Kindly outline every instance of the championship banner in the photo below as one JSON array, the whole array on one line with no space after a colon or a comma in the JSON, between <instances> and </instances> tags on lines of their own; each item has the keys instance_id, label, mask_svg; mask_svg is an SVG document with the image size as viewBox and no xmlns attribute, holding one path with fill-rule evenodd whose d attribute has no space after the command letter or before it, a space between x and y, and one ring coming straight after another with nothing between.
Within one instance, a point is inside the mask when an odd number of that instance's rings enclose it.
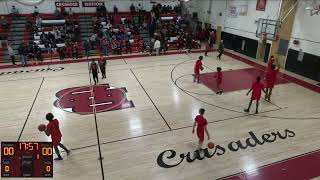
<instances>
[{"instance_id":1,"label":"championship banner","mask_svg":"<svg viewBox=\"0 0 320 180\"><path fill-rule=\"evenodd\" d=\"M227 16L229 17L236 18L240 16L246 16L248 11L248 6L249 0L240 0L242 1L236 0L228 0L227 9Z\"/></svg>"},{"instance_id":2,"label":"championship banner","mask_svg":"<svg viewBox=\"0 0 320 180\"><path fill-rule=\"evenodd\" d=\"M58 7L79 7L79 2L55 2L55 6Z\"/></svg>"},{"instance_id":3,"label":"championship banner","mask_svg":"<svg viewBox=\"0 0 320 180\"><path fill-rule=\"evenodd\" d=\"M266 7L267 0L257 0L256 9L258 11L265 11Z\"/></svg>"},{"instance_id":4,"label":"championship banner","mask_svg":"<svg viewBox=\"0 0 320 180\"><path fill-rule=\"evenodd\" d=\"M105 5L104 2L92 1L83 1L82 3L82 7L95 7L104 6Z\"/></svg>"},{"instance_id":5,"label":"championship banner","mask_svg":"<svg viewBox=\"0 0 320 180\"><path fill-rule=\"evenodd\" d=\"M229 17L238 17L237 8L237 6L228 6L227 15Z\"/></svg>"}]
</instances>

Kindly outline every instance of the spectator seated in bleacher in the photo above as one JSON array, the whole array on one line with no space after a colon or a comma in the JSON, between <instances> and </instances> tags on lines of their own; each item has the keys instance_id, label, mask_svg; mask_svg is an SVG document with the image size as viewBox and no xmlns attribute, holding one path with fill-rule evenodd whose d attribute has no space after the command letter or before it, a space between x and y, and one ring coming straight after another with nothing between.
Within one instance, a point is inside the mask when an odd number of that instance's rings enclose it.
<instances>
[{"instance_id":1,"label":"spectator seated in bleacher","mask_svg":"<svg viewBox=\"0 0 320 180\"><path fill-rule=\"evenodd\" d=\"M9 28L9 24L7 20L6 20L4 16L1 16L0 19L0 25L2 29L8 29Z\"/></svg>"}]
</instances>

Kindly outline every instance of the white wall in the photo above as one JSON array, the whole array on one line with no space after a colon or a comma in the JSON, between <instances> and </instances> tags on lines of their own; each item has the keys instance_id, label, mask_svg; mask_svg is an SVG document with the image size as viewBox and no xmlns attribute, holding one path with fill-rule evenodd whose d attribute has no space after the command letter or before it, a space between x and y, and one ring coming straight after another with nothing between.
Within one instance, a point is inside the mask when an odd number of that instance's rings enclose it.
<instances>
[{"instance_id":1,"label":"white wall","mask_svg":"<svg viewBox=\"0 0 320 180\"><path fill-rule=\"evenodd\" d=\"M254 22L260 18L277 19L278 15L280 0L267 0L266 11L256 11L256 0L212 0L212 5L211 9L209 9L210 0L191 0L187 4L191 12L198 12L198 17L200 21L210 23L216 27L218 25L222 25L223 31L241 36L246 37L253 39L258 39L255 34L256 34L257 24ZM247 16L242 16L240 15L236 17L231 17L227 15L228 5L233 5L237 6L242 5L248 5ZM220 12L222 12L222 16L218 16ZM210 14L207 13L208 10L211 10Z\"/></svg>"},{"instance_id":2,"label":"white wall","mask_svg":"<svg viewBox=\"0 0 320 180\"><path fill-rule=\"evenodd\" d=\"M235 18L226 16L224 26L224 31L226 32L253 39L258 39L256 36L257 25L255 21L259 19L260 18L271 19L276 20L278 17L278 11L280 3L280 1L278 0L269 0L267 1L266 10L264 11L257 11L256 8L256 0L237 0L237 4L242 5L247 4L248 6L247 16L239 16Z\"/></svg>"},{"instance_id":3,"label":"white wall","mask_svg":"<svg viewBox=\"0 0 320 180\"><path fill-rule=\"evenodd\" d=\"M152 5L149 0L99 0L105 2L108 11L113 12L113 8L115 4L120 12L126 12L130 11L130 6L132 2L136 7L140 3L143 7L145 10L150 11L152 6ZM0 0L0 14L8 14L10 11L12 5L16 6L19 10L19 12L25 14L32 13L34 8L34 6L28 6L24 5L12 0ZM40 11L40 13L53 13L55 9L55 0L45 0L44 2L38 5L37 5ZM82 0L78 0L80 5L80 7L76 8L72 8L74 12L95 12L97 8L82 8L81 4ZM171 5L172 7L180 3L178 0L159 0L156 2L162 2L162 4ZM95 1L93 0L84 0L87 1ZM76 0L70 0L73 1L78 1ZM62 0L65 1L69 1L67 0Z\"/></svg>"},{"instance_id":4,"label":"white wall","mask_svg":"<svg viewBox=\"0 0 320 180\"><path fill-rule=\"evenodd\" d=\"M295 20L293 28L292 35L289 47L296 50L302 49L302 51L319 56L320 56L320 14L318 15L310 16L309 12L305 9L307 5L306 3L301 0L300 0L298 4L298 8L296 13ZM297 46L292 44L294 39L300 40L300 44Z\"/></svg>"},{"instance_id":5,"label":"white wall","mask_svg":"<svg viewBox=\"0 0 320 180\"><path fill-rule=\"evenodd\" d=\"M226 5L226 0L212 0L212 5L210 9L210 0L192 0L187 3L187 6L191 14L194 12L197 12L199 20L203 22L212 24L215 27L219 25L224 26L224 22ZM219 13L222 13L222 16L219 16ZM208 13L208 11L211 11L211 13Z\"/></svg>"}]
</instances>

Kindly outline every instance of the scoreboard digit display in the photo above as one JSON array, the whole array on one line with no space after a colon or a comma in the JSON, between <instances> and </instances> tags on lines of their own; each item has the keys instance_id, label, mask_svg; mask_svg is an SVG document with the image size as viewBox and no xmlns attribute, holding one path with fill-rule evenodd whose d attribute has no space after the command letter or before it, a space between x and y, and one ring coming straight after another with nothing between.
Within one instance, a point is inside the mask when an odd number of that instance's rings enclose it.
<instances>
[{"instance_id":1,"label":"scoreboard digit display","mask_svg":"<svg viewBox=\"0 0 320 180\"><path fill-rule=\"evenodd\" d=\"M53 177L53 147L51 142L1 142L1 177Z\"/></svg>"}]
</instances>

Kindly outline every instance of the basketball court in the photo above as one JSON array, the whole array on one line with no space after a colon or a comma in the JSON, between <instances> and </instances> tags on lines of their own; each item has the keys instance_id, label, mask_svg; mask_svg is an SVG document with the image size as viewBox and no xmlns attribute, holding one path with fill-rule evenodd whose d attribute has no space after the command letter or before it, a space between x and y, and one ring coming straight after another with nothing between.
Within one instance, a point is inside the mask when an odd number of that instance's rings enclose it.
<instances>
[{"instance_id":1,"label":"basketball court","mask_svg":"<svg viewBox=\"0 0 320 180\"><path fill-rule=\"evenodd\" d=\"M216 52L211 52L204 60L204 73L199 84L193 83L193 68L195 61L202 53L181 54L132 58L119 56L107 61L107 78L99 81L99 85L93 86L88 73L88 62L68 64L52 64L22 68L1 69L0 73L6 72L0 76L1 110L0 136L2 141L52 141L45 134L38 131L37 126L42 123L46 123L45 114L51 112L59 119L64 144L73 151L69 157L62 151L64 160L54 163L54 179L103 179L138 179L276 179L309 179L318 177L320 133L319 134L320 105L319 87L312 85L312 81L284 72L279 77L270 103L262 100L260 106L260 113L255 116L253 107L249 114L242 112L247 106L250 98L246 93L252 80L258 75L264 76L263 66L252 60L232 52L226 52L221 60L216 60ZM209 123L208 130L215 145L215 149L206 149L207 155L194 153L197 147L197 136L191 132L194 119L201 107L206 109L205 116ZM222 67L222 71L227 75L222 84L227 90L221 95L215 95L212 78L218 66ZM18 71L20 73L6 73ZM207 142L205 138L204 149Z\"/></svg>"}]
</instances>

